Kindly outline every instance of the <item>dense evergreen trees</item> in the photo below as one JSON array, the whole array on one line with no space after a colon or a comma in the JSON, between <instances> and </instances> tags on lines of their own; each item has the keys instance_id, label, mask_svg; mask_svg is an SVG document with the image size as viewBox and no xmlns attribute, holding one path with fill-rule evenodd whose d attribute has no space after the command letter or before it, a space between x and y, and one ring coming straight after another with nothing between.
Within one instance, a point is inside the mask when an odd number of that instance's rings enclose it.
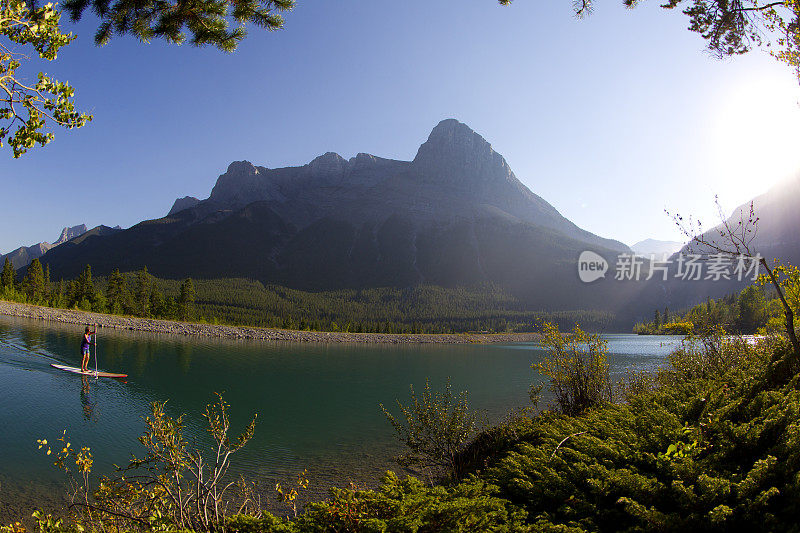
<instances>
[{"instance_id":1,"label":"dense evergreen trees","mask_svg":"<svg viewBox=\"0 0 800 533\"><path fill-rule=\"evenodd\" d=\"M132 305L131 295L124 278L118 269L115 269L109 277L106 291L108 311L113 314L123 314L126 309L130 309Z\"/></svg>"},{"instance_id":2,"label":"dense evergreen trees","mask_svg":"<svg viewBox=\"0 0 800 533\"><path fill-rule=\"evenodd\" d=\"M135 316L308 330L366 333L432 333L532 331L545 320L570 328L577 323L588 329L608 328L613 321L613 315L601 311L529 312L514 298L495 286L468 288L445 288L433 286L306 292L245 279L185 280L167 280L155 278L144 268L138 272L122 273L116 268L108 277L94 278L89 264L75 280L50 283L47 266L40 276L41 266L32 265L24 283L17 285L12 281L8 286L17 288L3 293L6 299L52 306ZM2 280L13 280L13 266L7 265Z\"/></svg>"},{"instance_id":3,"label":"dense evergreen trees","mask_svg":"<svg viewBox=\"0 0 800 533\"><path fill-rule=\"evenodd\" d=\"M187 278L181 285L180 289L180 293L178 301L178 315L181 320L191 320L194 316L195 294L193 283L191 278Z\"/></svg>"},{"instance_id":4,"label":"dense evergreen trees","mask_svg":"<svg viewBox=\"0 0 800 533\"><path fill-rule=\"evenodd\" d=\"M106 278L93 278L91 266L87 265L76 279L69 281L61 280L57 283L51 283L49 265L43 268L39 260L35 259L29 266L22 281L17 283L13 266L7 260L0 278L0 296L9 300L62 308L70 308L115 314L171 319L196 316L192 280L184 280L182 308L177 305L173 296L165 297L157 280L144 269L135 273L123 274L116 270ZM168 290L173 290L170 282L166 282ZM177 285L173 291L178 296Z\"/></svg>"},{"instance_id":5,"label":"dense evergreen trees","mask_svg":"<svg viewBox=\"0 0 800 533\"><path fill-rule=\"evenodd\" d=\"M719 325L729 333L753 334L773 323L772 329L779 329L777 322L782 319L782 310L776 298L768 299L763 288L753 285L747 287L738 294L729 294L717 300L711 299L692 308L682 316L677 313L671 313L666 307L662 316L656 309L653 322L639 323L634 326L634 332L641 334L685 334L709 324Z\"/></svg>"},{"instance_id":6,"label":"dense evergreen trees","mask_svg":"<svg viewBox=\"0 0 800 533\"><path fill-rule=\"evenodd\" d=\"M144 268L136 273L135 306L132 314L145 317L150 316L150 302L152 290L151 276L149 274L146 265Z\"/></svg>"},{"instance_id":7,"label":"dense evergreen trees","mask_svg":"<svg viewBox=\"0 0 800 533\"><path fill-rule=\"evenodd\" d=\"M38 259L34 259L28 267L23 283L23 290L29 300L35 303L43 300L50 289L45 286L44 273L41 263Z\"/></svg>"},{"instance_id":8,"label":"dense evergreen trees","mask_svg":"<svg viewBox=\"0 0 800 533\"><path fill-rule=\"evenodd\" d=\"M10 260L6 256L3 269L0 275L0 286L4 289L9 289L13 288L16 280L16 271L13 266Z\"/></svg>"},{"instance_id":9,"label":"dense evergreen trees","mask_svg":"<svg viewBox=\"0 0 800 533\"><path fill-rule=\"evenodd\" d=\"M79 308L83 309L100 310L103 306L98 305L100 296L95 289L92 275L91 266L87 265L78 278L71 283L69 292L70 298Z\"/></svg>"},{"instance_id":10,"label":"dense evergreen trees","mask_svg":"<svg viewBox=\"0 0 800 533\"><path fill-rule=\"evenodd\" d=\"M531 331L545 318L571 328L577 321L593 329L608 327L614 316L604 312L584 311L549 313L528 311L515 299L497 287L487 286L476 288L445 288L433 286L420 286L404 288L389 287L318 292L306 292L244 279L195 280L198 310L203 316L216 318L222 322L280 328L375 333L430 333Z\"/></svg>"}]
</instances>

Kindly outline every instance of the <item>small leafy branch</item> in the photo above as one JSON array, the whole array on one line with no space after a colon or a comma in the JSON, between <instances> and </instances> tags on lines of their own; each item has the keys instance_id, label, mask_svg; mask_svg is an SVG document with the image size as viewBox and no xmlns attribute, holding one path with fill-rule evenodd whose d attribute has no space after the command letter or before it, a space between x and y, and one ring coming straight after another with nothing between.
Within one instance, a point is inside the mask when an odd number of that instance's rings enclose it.
<instances>
[{"instance_id":1,"label":"small leafy branch","mask_svg":"<svg viewBox=\"0 0 800 533\"><path fill-rule=\"evenodd\" d=\"M678 458L685 458L690 456L698 449L700 442L694 427L686 425L681 430L682 437L690 439L688 443L682 440L670 444L665 452L658 455L661 458L672 460Z\"/></svg>"},{"instance_id":2,"label":"small leafy branch","mask_svg":"<svg viewBox=\"0 0 800 533\"><path fill-rule=\"evenodd\" d=\"M428 473L429 477L438 477L446 473L456 480L462 475L458 456L478 430L477 413L469 407L467 391L462 391L457 397L453 395L450 379L448 378L443 392L435 392L431 390L430 381L426 379L425 387L419 398L411 385L411 401L408 406L397 400L403 418L394 417L381 403L381 410L395 429L398 437L408 448L409 452L397 458L398 463L405 468L419 467Z\"/></svg>"},{"instance_id":3,"label":"small leafy branch","mask_svg":"<svg viewBox=\"0 0 800 533\"><path fill-rule=\"evenodd\" d=\"M295 518L298 516L298 503L297 499L300 491L307 489L309 485L309 481L307 475L307 470L305 470L298 475L297 483L296 487L289 490L283 488L280 483L276 483L275 490L277 492L279 502L283 503L292 513Z\"/></svg>"},{"instance_id":4,"label":"small leafy branch","mask_svg":"<svg viewBox=\"0 0 800 533\"><path fill-rule=\"evenodd\" d=\"M62 436L57 439L55 445L51 446L46 439L37 439L38 448L44 451L49 456L54 455L54 466L66 473L70 487L69 499L71 505L79 504L85 506L88 510L90 497L89 486L89 478L93 465L93 458L90 448L82 447L77 451L67 439L67 433L65 429Z\"/></svg>"},{"instance_id":5,"label":"small leafy branch","mask_svg":"<svg viewBox=\"0 0 800 533\"><path fill-rule=\"evenodd\" d=\"M4 0L0 5L0 148L6 138L15 158L19 157L37 144L44 146L54 138L54 133L46 130L54 125L70 129L83 127L92 117L76 110L73 102L74 90L68 83L56 80L40 72L36 83L26 82L16 73L23 61L29 59L19 50L29 45L40 58L50 61L55 60L59 49L67 45L76 38L72 34L61 33L59 23L61 14L51 2L35 10L23 0Z\"/></svg>"},{"instance_id":6,"label":"small leafy branch","mask_svg":"<svg viewBox=\"0 0 800 533\"><path fill-rule=\"evenodd\" d=\"M39 510L35 510L31 516L35 521L38 533L63 533L69 531L74 531L77 533L83 533L85 530L80 524L73 528L69 528L65 527L63 519L54 517L50 514L46 514ZM28 531L21 522L18 521L6 526L0 526L0 533L27 533Z\"/></svg>"},{"instance_id":7,"label":"small leafy branch","mask_svg":"<svg viewBox=\"0 0 800 533\"><path fill-rule=\"evenodd\" d=\"M204 450L189 444L184 436L184 416L173 418L165 414L165 402L154 402L151 406L151 415L145 418L147 428L140 440L147 452L142 459L134 458L128 466L120 470L122 475L113 479L103 477L95 493L90 497L88 476L92 466L92 458L88 447L76 452L66 440L66 433L58 440L60 444L53 451L46 440L40 440L39 445L49 455L56 453L55 465L68 473L73 486L73 494L81 494L81 501L73 501L73 505L84 509L83 514L77 517L77 524L86 524L91 529L106 530L110 525L119 530L188 529L196 531L219 531L225 523L229 504L239 500L234 512L260 514L260 503L251 484L239 480L227 481L231 456L245 446L254 435L256 416L236 439L231 440L228 435L230 429L229 406L218 393L216 403L208 405L203 414L212 443L210 450ZM79 477L75 477L71 465L74 460Z\"/></svg>"}]
</instances>

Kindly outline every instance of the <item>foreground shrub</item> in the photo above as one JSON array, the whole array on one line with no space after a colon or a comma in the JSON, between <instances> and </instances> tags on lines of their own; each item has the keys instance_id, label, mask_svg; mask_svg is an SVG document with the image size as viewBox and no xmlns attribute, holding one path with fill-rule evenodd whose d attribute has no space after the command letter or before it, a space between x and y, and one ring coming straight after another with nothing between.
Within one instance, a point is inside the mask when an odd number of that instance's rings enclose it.
<instances>
[{"instance_id":1,"label":"foreground shrub","mask_svg":"<svg viewBox=\"0 0 800 533\"><path fill-rule=\"evenodd\" d=\"M514 449L496 461L482 478L500 488L499 495L527 509L528 523L541 530L640 531L795 531L800 509L800 378L796 374L778 382L774 377L770 355L792 357L791 347L786 344L756 346L734 343L722 345L721 357L727 358L726 350L741 350L727 370L701 376L685 367L664 369L665 386L631 396L629 405L603 405L571 417L549 412L528 422Z\"/></svg>"},{"instance_id":2,"label":"foreground shrub","mask_svg":"<svg viewBox=\"0 0 800 533\"><path fill-rule=\"evenodd\" d=\"M231 456L241 449L254 435L255 417L235 440L229 439L230 422L227 404L219 394L217 403L209 404L203 414L211 440L207 449L189 443L184 436L183 415L173 419L165 414L165 402L154 402L151 406L151 415L145 418L147 429L139 439L146 451L143 459L135 459L115 478L103 477L96 491L91 493L89 477L92 467L92 456L89 448L75 449L67 442L66 433L51 446L45 438L38 441L39 448L55 458L54 465L65 471L70 482L69 508L72 512L71 521L66 527L61 522L37 520L40 531L93 530L135 531L170 530L216 531L221 529L232 506L240 512L244 510L261 513L252 484L227 480Z\"/></svg>"},{"instance_id":3,"label":"foreground shrub","mask_svg":"<svg viewBox=\"0 0 800 533\"><path fill-rule=\"evenodd\" d=\"M165 402L152 403L152 414L145 419L147 430L140 440L147 452L143 459L134 459L126 470L131 476L102 480L95 496L96 507L109 522L119 520L124 527L146 524L200 531L216 531L224 521L232 499L231 489L247 487L245 483L237 484L226 479L231 457L252 438L255 428L255 417L238 437L232 440L229 436L230 422L227 403L219 395L217 404L209 404L203 414L212 443L207 453L199 447L190 445L183 435L183 416L174 419L164 413ZM243 494L244 502L249 503L247 494Z\"/></svg>"},{"instance_id":4,"label":"foreground shrub","mask_svg":"<svg viewBox=\"0 0 800 533\"><path fill-rule=\"evenodd\" d=\"M420 468L432 478L448 475L453 479L458 479L461 475L459 455L477 431L477 413L469 407L467 391L463 391L456 397L452 392L451 383L448 377L444 391L436 392L431 390L430 382L426 379L425 388L419 397L411 386L411 401L407 406L397 399L402 418L395 417L381 404L381 409L396 431L400 441L406 445L409 451L396 459L400 465L409 468Z\"/></svg>"},{"instance_id":5,"label":"foreground shrub","mask_svg":"<svg viewBox=\"0 0 800 533\"><path fill-rule=\"evenodd\" d=\"M518 531L523 527L525 512L508 505L506 501L496 496L497 488L474 477L452 487L435 486L431 487L413 477L401 479L389 471L383 480L380 490L368 491L334 489L330 500L309 505L307 512L297 523L301 531L425 532L495 532Z\"/></svg>"},{"instance_id":6,"label":"foreground shrub","mask_svg":"<svg viewBox=\"0 0 800 533\"><path fill-rule=\"evenodd\" d=\"M226 531L233 533L247 533L268 532L272 533L349 532L380 533L496 532L527 531L524 524L525 512L508 504L508 502L496 496L498 488L473 477L452 487L430 486L414 477L400 478L392 472L387 472L378 490L333 489L328 500L309 504L305 512L292 521L277 518L268 513L259 518L243 515L231 517L226 524Z\"/></svg>"},{"instance_id":7,"label":"foreground shrub","mask_svg":"<svg viewBox=\"0 0 800 533\"><path fill-rule=\"evenodd\" d=\"M727 335L724 329L718 326L712 326L699 330L682 341L681 347L669 355L669 369L667 373L662 373L662 377L674 376L679 379L710 378L719 378L735 369L751 365L755 360L768 361L778 345L776 337L770 337L757 343L742 337Z\"/></svg>"},{"instance_id":8,"label":"foreground shrub","mask_svg":"<svg viewBox=\"0 0 800 533\"><path fill-rule=\"evenodd\" d=\"M576 325L571 333L561 333L557 325L550 323L545 323L542 329L540 343L547 353L543 361L531 366L550 379L551 390L560 409L564 414L575 415L587 408L609 402L612 398L612 390L607 359L607 343L597 335L588 334Z\"/></svg>"}]
</instances>

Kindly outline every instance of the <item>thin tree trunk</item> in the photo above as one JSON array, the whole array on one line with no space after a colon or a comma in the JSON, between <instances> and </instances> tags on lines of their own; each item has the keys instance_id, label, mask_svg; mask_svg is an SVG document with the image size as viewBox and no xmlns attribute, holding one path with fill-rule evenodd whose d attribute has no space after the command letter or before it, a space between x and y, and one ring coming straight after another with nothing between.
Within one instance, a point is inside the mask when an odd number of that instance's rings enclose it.
<instances>
[{"instance_id":1,"label":"thin tree trunk","mask_svg":"<svg viewBox=\"0 0 800 533\"><path fill-rule=\"evenodd\" d=\"M786 300L782 289L773 272L769 267L765 259L761 257L760 261L766 270L777 292L784 309L785 315L785 325L788 335L793 347L794 353L796 359L800 358L800 343L797 338L794 327L794 314Z\"/></svg>"}]
</instances>

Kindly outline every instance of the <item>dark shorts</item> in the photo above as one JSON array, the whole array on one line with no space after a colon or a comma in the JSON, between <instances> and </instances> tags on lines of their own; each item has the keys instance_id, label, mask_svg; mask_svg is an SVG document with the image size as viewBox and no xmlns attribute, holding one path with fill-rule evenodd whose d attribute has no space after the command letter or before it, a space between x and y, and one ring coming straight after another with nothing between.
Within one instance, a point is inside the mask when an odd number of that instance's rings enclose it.
<instances>
[{"instance_id":1,"label":"dark shorts","mask_svg":"<svg viewBox=\"0 0 800 533\"><path fill-rule=\"evenodd\" d=\"M90 347L88 346L84 347L82 347L81 351L82 355L89 355L90 351Z\"/></svg>"}]
</instances>

